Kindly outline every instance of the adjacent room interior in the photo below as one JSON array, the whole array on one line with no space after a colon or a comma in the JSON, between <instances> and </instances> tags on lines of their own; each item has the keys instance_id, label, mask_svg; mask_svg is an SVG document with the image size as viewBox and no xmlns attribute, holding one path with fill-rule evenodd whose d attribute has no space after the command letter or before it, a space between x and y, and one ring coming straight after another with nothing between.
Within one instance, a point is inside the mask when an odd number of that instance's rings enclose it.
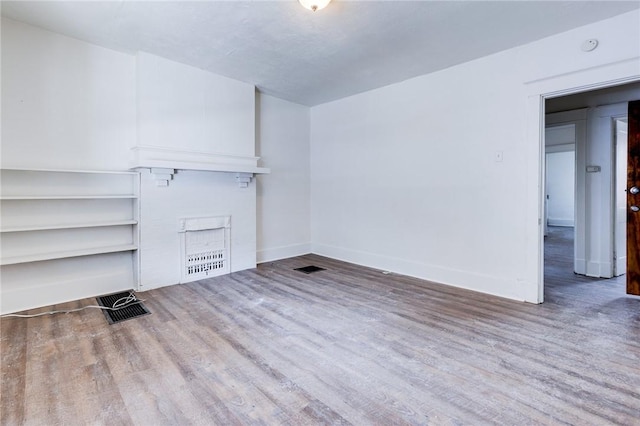
<instances>
[{"instance_id":1,"label":"adjacent room interior","mask_svg":"<svg viewBox=\"0 0 640 426\"><path fill-rule=\"evenodd\" d=\"M628 102L640 98L640 86L636 82L549 99L545 106L545 229L545 285L563 285L573 293L580 283L596 282L603 287L622 289L626 287L627 153L627 119Z\"/></svg>"},{"instance_id":2,"label":"adjacent room interior","mask_svg":"<svg viewBox=\"0 0 640 426\"><path fill-rule=\"evenodd\" d=\"M637 420L640 344L640 222L635 197L640 180L636 157L640 149L640 47L640 5L637 1L477 2L324 1L279 1L138 2L2 1L1 114L1 424L632 424Z\"/></svg>"}]
</instances>

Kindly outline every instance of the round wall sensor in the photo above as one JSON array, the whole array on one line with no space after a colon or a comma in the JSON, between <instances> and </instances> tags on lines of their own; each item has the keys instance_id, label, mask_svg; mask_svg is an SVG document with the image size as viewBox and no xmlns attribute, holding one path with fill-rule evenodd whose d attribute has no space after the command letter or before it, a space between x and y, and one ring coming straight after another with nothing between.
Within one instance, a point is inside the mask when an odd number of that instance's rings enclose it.
<instances>
[{"instance_id":1,"label":"round wall sensor","mask_svg":"<svg viewBox=\"0 0 640 426\"><path fill-rule=\"evenodd\" d=\"M582 51L587 52L593 51L598 45L598 40L596 39L588 39L582 43L581 48Z\"/></svg>"}]
</instances>

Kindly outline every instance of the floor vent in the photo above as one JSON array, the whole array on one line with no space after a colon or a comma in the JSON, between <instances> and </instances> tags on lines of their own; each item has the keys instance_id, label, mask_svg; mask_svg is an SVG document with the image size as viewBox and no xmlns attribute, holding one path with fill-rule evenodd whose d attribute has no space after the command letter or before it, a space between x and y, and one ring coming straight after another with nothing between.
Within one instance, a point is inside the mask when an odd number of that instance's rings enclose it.
<instances>
[{"instance_id":1,"label":"floor vent","mask_svg":"<svg viewBox=\"0 0 640 426\"><path fill-rule=\"evenodd\" d=\"M309 266L299 268L295 268L294 270L302 272L306 274L310 274L316 272L325 270L325 268L323 268L316 266L311 265Z\"/></svg>"},{"instance_id":2,"label":"floor vent","mask_svg":"<svg viewBox=\"0 0 640 426\"><path fill-rule=\"evenodd\" d=\"M146 315L150 313L140 300L135 295L133 291L129 291L98 297L96 299L99 305L106 307L115 308L116 310L103 309L107 321L111 324Z\"/></svg>"}]
</instances>

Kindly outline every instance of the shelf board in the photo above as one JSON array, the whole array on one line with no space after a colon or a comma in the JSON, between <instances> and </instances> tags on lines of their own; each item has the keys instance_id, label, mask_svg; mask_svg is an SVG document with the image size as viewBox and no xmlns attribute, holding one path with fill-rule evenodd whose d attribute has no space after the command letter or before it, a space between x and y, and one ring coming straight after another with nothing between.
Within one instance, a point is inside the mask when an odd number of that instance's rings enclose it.
<instances>
[{"instance_id":1,"label":"shelf board","mask_svg":"<svg viewBox=\"0 0 640 426\"><path fill-rule=\"evenodd\" d=\"M108 221L83 223L52 225L30 226L19 226L0 228L0 233L17 232L23 232L36 231L49 230L72 229L82 228L101 227L123 226L128 225L134 225L138 223L136 220L123 220L119 221Z\"/></svg>"},{"instance_id":2,"label":"shelf board","mask_svg":"<svg viewBox=\"0 0 640 426\"><path fill-rule=\"evenodd\" d=\"M104 254L128 251L133 251L137 250L137 246L133 244L121 245L89 248L76 250L52 252L48 253L41 253L18 256L7 257L0 259L0 265L8 265L26 263L66 258L86 256L100 254Z\"/></svg>"},{"instance_id":3,"label":"shelf board","mask_svg":"<svg viewBox=\"0 0 640 426\"><path fill-rule=\"evenodd\" d=\"M121 194L117 195L112 195L46 195L14 196L8 195L0 197L0 200L66 200L87 199L85 200L94 199L137 199L138 196L131 194Z\"/></svg>"},{"instance_id":4,"label":"shelf board","mask_svg":"<svg viewBox=\"0 0 640 426\"><path fill-rule=\"evenodd\" d=\"M4 167L0 169L0 171L8 171L31 172L60 173L68 173L91 174L111 174L132 175L136 175L137 172L128 171L106 170L86 170L64 169L35 168Z\"/></svg>"}]
</instances>

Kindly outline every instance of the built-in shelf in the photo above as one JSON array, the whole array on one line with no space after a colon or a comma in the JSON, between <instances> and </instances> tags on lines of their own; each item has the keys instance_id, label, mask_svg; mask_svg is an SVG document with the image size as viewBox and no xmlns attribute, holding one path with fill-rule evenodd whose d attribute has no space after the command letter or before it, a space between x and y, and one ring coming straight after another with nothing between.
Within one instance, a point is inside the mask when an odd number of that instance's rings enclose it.
<instances>
[{"instance_id":1,"label":"built-in shelf","mask_svg":"<svg viewBox=\"0 0 640 426\"><path fill-rule=\"evenodd\" d=\"M2 267L1 310L4 313L82 298L90 294L103 294L127 288L137 288L139 274L138 231L140 180L138 171L74 170L39 168L0 168L2 232L0 263ZM40 295L34 299L24 297L32 293Z\"/></svg>"},{"instance_id":2,"label":"built-in shelf","mask_svg":"<svg viewBox=\"0 0 640 426\"><path fill-rule=\"evenodd\" d=\"M103 247L97 247L74 250L50 252L51 253L37 253L19 256L8 257L0 259L0 265L9 265L34 262L49 260L60 259L75 257L112 253L137 250L137 246L133 244L127 244L125 245L119 245Z\"/></svg>"},{"instance_id":3,"label":"built-in shelf","mask_svg":"<svg viewBox=\"0 0 640 426\"><path fill-rule=\"evenodd\" d=\"M71 229L83 228L102 227L124 226L131 225L135 225L139 222L135 220L124 220L120 221L109 221L85 223L77 223L53 225L27 226L20 226L0 228L0 233L19 232L24 232L48 230Z\"/></svg>"},{"instance_id":4,"label":"built-in shelf","mask_svg":"<svg viewBox=\"0 0 640 426\"><path fill-rule=\"evenodd\" d=\"M139 198L135 195L127 194L120 194L118 195L38 195L16 196L1 196L0 200L80 200L103 199L134 199Z\"/></svg>"},{"instance_id":5,"label":"built-in shelf","mask_svg":"<svg viewBox=\"0 0 640 426\"><path fill-rule=\"evenodd\" d=\"M122 175L135 175L135 172L127 171L101 170L88 170L66 169L35 168L9 167L2 167L1 170L4 171L32 172L55 173L89 174Z\"/></svg>"}]
</instances>

